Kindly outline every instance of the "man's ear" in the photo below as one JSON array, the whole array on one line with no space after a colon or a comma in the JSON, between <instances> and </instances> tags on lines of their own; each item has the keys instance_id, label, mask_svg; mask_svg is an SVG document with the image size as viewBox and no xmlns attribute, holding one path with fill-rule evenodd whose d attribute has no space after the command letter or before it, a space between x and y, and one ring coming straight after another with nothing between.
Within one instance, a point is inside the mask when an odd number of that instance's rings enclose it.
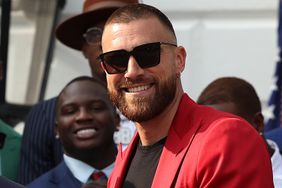
<instances>
[{"instance_id":1,"label":"man's ear","mask_svg":"<svg viewBox=\"0 0 282 188\"><path fill-rule=\"evenodd\" d=\"M176 50L177 50L176 59L177 57L177 62L176 67L178 75L179 74L184 71L186 60L186 51L184 47L180 46L178 46Z\"/></svg>"},{"instance_id":2,"label":"man's ear","mask_svg":"<svg viewBox=\"0 0 282 188\"><path fill-rule=\"evenodd\" d=\"M58 128L58 123L56 119L55 124L54 132L55 134L55 138L58 139L60 138Z\"/></svg>"},{"instance_id":3,"label":"man's ear","mask_svg":"<svg viewBox=\"0 0 282 188\"><path fill-rule=\"evenodd\" d=\"M264 131L264 118L261 112L257 112L254 117L253 121L256 129L259 133L263 133Z\"/></svg>"}]
</instances>

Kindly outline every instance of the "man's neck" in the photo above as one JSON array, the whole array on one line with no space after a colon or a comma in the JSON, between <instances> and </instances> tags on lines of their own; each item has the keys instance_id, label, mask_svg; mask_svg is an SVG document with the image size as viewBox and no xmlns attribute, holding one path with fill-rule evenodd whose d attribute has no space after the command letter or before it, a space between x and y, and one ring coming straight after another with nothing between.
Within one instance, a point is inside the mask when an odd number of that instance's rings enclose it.
<instances>
[{"instance_id":1,"label":"man's neck","mask_svg":"<svg viewBox=\"0 0 282 188\"><path fill-rule=\"evenodd\" d=\"M183 94L183 90L182 92L177 93L174 99L165 109L162 113L150 120L145 122L136 122L136 127L138 134L139 134L142 145L145 146L151 145L166 137L167 136L173 120L178 108L181 99Z\"/></svg>"},{"instance_id":2,"label":"man's neck","mask_svg":"<svg viewBox=\"0 0 282 188\"><path fill-rule=\"evenodd\" d=\"M95 159L93 156L92 159L90 162L91 166L92 166L97 169L102 169L108 166L114 162L116 158L117 152L117 148L115 144L114 144L107 148L104 148L104 152L101 153L98 158Z\"/></svg>"},{"instance_id":3,"label":"man's neck","mask_svg":"<svg viewBox=\"0 0 282 188\"><path fill-rule=\"evenodd\" d=\"M116 145L113 143L109 145L106 147L104 147L92 149L88 151L84 150L85 151L78 151L75 153L70 154L72 155L66 154L85 163L95 168L96 169L102 169L106 167L114 162L116 157L117 151Z\"/></svg>"}]
</instances>

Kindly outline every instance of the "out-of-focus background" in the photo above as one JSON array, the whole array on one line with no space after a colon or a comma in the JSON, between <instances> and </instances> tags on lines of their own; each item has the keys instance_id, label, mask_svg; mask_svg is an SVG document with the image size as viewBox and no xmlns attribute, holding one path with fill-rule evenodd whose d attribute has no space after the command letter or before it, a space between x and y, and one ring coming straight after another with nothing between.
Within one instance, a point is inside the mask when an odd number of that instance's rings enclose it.
<instances>
[{"instance_id":1,"label":"out-of-focus background","mask_svg":"<svg viewBox=\"0 0 282 188\"><path fill-rule=\"evenodd\" d=\"M157 7L169 16L176 30L179 45L183 45L187 51L187 59L185 71L182 75L182 81L186 92L195 100L206 85L216 78L224 76L237 76L245 79L251 83L256 89L263 105L265 114L269 114L267 105L273 86L273 77L278 56L277 38L278 16L278 0L151 0L143 0L143 2ZM58 0L13 0L12 5L7 62L7 74L5 98L7 103L18 104L34 104L39 100L50 98L56 95L69 80L79 75L90 74L86 59L82 56L81 52L73 50L56 41L54 46L48 51L53 30L52 25L57 12L58 23L65 19L82 11L82 0L66 0L61 12L56 9ZM42 83L46 61L49 61L50 69L45 75L49 75L45 81L46 87L42 87ZM47 58L51 52L52 58Z\"/></svg>"}]
</instances>

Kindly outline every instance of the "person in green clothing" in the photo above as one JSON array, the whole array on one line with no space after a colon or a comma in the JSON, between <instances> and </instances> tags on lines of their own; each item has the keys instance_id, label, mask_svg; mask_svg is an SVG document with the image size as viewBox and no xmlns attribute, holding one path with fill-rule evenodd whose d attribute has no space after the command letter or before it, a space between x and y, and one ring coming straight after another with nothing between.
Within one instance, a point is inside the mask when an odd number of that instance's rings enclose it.
<instances>
[{"instance_id":1,"label":"person in green clothing","mask_svg":"<svg viewBox=\"0 0 282 188\"><path fill-rule=\"evenodd\" d=\"M21 140L21 135L18 133L10 126L1 120L0 121L0 133L1 135L5 135L2 144L0 144L1 147L2 145L2 148L0 148L1 169L0 170L1 176L4 176L10 179L15 181L17 177L17 173L19 161L20 148Z\"/></svg>"},{"instance_id":2,"label":"person in green clothing","mask_svg":"<svg viewBox=\"0 0 282 188\"><path fill-rule=\"evenodd\" d=\"M2 120L0 118L0 175L6 177L11 180L15 181L17 178L17 174L19 162L20 149L21 139L21 135L18 133L10 126ZM0 81L2 78L2 67L0 63Z\"/></svg>"}]
</instances>

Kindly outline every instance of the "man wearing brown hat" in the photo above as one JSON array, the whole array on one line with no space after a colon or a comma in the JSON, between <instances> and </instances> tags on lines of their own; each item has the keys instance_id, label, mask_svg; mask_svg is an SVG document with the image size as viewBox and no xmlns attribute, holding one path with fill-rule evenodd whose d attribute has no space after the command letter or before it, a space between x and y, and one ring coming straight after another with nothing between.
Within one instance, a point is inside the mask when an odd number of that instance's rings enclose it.
<instances>
[{"instance_id":1,"label":"man wearing brown hat","mask_svg":"<svg viewBox=\"0 0 282 188\"><path fill-rule=\"evenodd\" d=\"M35 105L31 110L26 120L22 143L19 176L19 182L23 184L27 184L42 174L56 166L62 159L63 154L62 147L54 133L55 119L55 108L56 98L53 98ZM105 81L105 77L104 73L100 67L100 63L97 59L97 57L101 52L100 41L103 28L105 22L112 12L118 8L128 4L138 3L138 0L85 0L83 7L83 13L80 14L68 19L59 25L56 31L56 36L59 41L71 48L81 51L88 61L92 72L92 76Z\"/></svg>"}]
</instances>

